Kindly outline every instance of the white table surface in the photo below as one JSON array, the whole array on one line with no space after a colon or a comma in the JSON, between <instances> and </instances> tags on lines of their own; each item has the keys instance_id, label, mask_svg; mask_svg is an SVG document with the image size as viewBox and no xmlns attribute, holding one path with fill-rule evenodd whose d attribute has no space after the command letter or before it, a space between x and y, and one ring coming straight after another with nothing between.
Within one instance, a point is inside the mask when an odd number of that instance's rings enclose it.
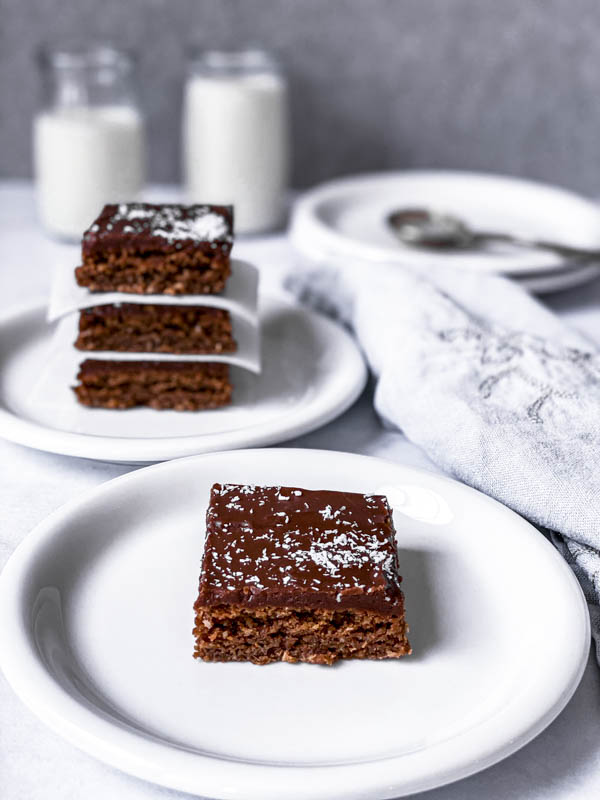
<instances>
[{"instance_id":1,"label":"white table surface","mask_svg":"<svg viewBox=\"0 0 600 800\"><path fill-rule=\"evenodd\" d=\"M600 671L591 660L578 691L558 719L533 742L500 764L456 784L418 795L420 800L507 800L551 800L600 797ZM50 732L20 703L0 673L0 800L104 800L108 797L130 800L141 798L185 798L181 793L166 790L120 773L82 753ZM129 471L133 468L45 454L0 441L0 568L30 529L55 509L90 488ZM42 234L36 222L32 188L26 183L0 181L0 311L48 295L53 259L71 252L76 260L78 248L53 242ZM369 388L355 406L337 420L318 431L286 443L293 446L332 449L382 456L407 464L435 469L425 456L400 434L382 430L372 410ZM546 298L547 304L600 345L600 280L583 287ZM282 274L293 261L284 235L243 239L236 244L236 256L254 261L261 269L262 287L278 290Z\"/></svg>"}]
</instances>

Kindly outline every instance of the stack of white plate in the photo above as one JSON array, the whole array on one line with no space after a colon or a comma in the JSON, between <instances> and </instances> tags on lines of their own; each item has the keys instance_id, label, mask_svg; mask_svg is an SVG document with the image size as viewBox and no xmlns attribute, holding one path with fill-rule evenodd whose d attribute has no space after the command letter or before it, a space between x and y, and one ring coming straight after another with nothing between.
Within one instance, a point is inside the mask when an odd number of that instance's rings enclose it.
<instances>
[{"instance_id":1,"label":"stack of white plate","mask_svg":"<svg viewBox=\"0 0 600 800\"><path fill-rule=\"evenodd\" d=\"M444 171L405 171L357 176L327 183L305 194L297 204L292 222L291 237L295 248L311 261L321 261L334 256L377 262L396 262L407 265L423 266L438 264L503 274L512 278L531 291L541 293L570 288L600 276L600 263L569 262L549 252L505 246L488 247L468 252L443 253L415 249L400 244L386 221L390 212L401 209L424 208L458 216L476 231L492 231L551 241L591 249L600 249L600 207L594 202L556 187L513 178L486 174Z\"/></svg>"}]
</instances>

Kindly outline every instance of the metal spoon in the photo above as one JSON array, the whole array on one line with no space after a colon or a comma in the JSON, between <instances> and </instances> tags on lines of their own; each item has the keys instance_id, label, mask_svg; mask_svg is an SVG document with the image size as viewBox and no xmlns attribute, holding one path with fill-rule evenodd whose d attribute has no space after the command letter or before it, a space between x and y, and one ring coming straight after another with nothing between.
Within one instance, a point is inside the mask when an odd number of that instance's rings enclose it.
<instances>
[{"instance_id":1,"label":"metal spoon","mask_svg":"<svg viewBox=\"0 0 600 800\"><path fill-rule=\"evenodd\" d=\"M530 239L501 233L472 231L462 220L454 216L423 209L402 209L388 214L387 221L398 238L406 245L427 249L446 250L459 250L472 249L488 243L507 243L515 246L548 250L564 257L588 260L600 259L600 251L570 246L542 240Z\"/></svg>"}]
</instances>

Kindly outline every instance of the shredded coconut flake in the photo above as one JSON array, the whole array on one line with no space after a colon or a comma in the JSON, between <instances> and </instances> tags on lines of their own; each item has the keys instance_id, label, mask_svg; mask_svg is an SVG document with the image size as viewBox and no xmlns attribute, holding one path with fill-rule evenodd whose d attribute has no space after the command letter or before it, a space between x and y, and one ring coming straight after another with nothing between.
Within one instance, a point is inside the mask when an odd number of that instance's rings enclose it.
<instances>
[{"instance_id":1,"label":"shredded coconut flake","mask_svg":"<svg viewBox=\"0 0 600 800\"><path fill-rule=\"evenodd\" d=\"M213 242L224 241L228 242L232 240L227 219L224 215L214 211L209 206L194 206L187 210L175 205L166 205L156 208L133 204L119 204L117 211L106 226L109 231L115 223L126 222L122 229L124 233L136 233L149 232L166 240L170 243L191 240L197 242Z\"/></svg>"}]
</instances>

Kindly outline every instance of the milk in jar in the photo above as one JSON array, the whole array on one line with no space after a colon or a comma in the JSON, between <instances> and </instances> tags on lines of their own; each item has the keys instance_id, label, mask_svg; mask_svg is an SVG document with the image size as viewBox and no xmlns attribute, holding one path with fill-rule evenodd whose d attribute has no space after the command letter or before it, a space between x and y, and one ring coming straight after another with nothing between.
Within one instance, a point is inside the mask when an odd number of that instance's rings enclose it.
<instances>
[{"instance_id":1,"label":"milk in jar","mask_svg":"<svg viewBox=\"0 0 600 800\"><path fill-rule=\"evenodd\" d=\"M202 54L192 59L184 97L183 141L184 169L188 199L193 202L234 205L235 232L244 233L264 231L277 227L283 220L289 169L289 136L287 83L271 56L261 51L221 52L214 51Z\"/></svg>"},{"instance_id":2,"label":"milk in jar","mask_svg":"<svg viewBox=\"0 0 600 800\"><path fill-rule=\"evenodd\" d=\"M48 53L43 61L46 96L45 107L35 116L33 128L33 151L39 217L45 229L52 234L65 239L79 240L106 203L129 201L137 197L144 183L144 121L136 103L131 78L132 63L128 56L109 47L84 49L56 50Z\"/></svg>"}]
</instances>

